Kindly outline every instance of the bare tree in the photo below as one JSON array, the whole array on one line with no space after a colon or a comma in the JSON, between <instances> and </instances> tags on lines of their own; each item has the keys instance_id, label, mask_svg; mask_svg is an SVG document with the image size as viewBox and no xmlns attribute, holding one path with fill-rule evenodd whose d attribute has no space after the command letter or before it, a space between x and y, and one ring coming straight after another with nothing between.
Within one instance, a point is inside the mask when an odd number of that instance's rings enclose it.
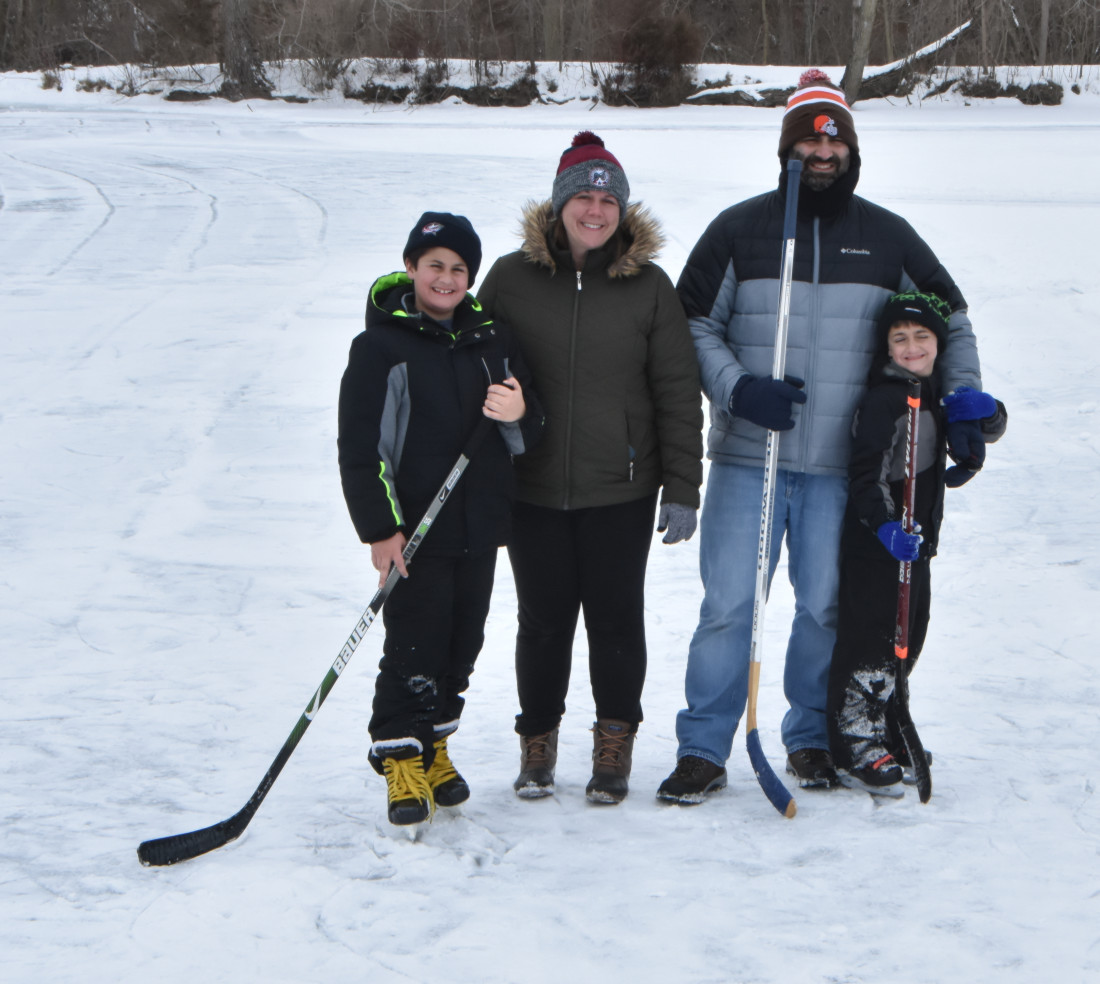
<instances>
[{"instance_id":1,"label":"bare tree","mask_svg":"<svg viewBox=\"0 0 1100 984\"><path fill-rule=\"evenodd\" d=\"M864 70L867 64L871 48L873 27L877 8L878 0L852 0L852 45L851 54L847 62L842 82L846 100L851 105L857 100Z\"/></svg>"},{"instance_id":2,"label":"bare tree","mask_svg":"<svg viewBox=\"0 0 1100 984\"><path fill-rule=\"evenodd\" d=\"M221 63L225 79L222 88L222 93L232 98L255 98L269 95L272 87L265 74L254 27L254 13L251 0L223 0L222 6L223 48Z\"/></svg>"}]
</instances>

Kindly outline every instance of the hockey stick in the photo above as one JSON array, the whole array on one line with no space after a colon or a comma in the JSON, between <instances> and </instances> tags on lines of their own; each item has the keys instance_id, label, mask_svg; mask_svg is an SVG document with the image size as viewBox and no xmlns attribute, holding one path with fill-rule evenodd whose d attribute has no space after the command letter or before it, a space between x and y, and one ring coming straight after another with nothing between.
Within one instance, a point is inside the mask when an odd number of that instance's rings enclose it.
<instances>
[{"instance_id":1,"label":"hockey stick","mask_svg":"<svg viewBox=\"0 0 1100 984\"><path fill-rule=\"evenodd\" d=\"M148 866L165 866L193 858L221 847L239 837L245 830L358 646L401 577L394 565L381 588L377 591L259 785L243 808L231 817L206 828L146 841L140 844L137 851L141 864ZM483 417L474 429L464 451L459 457L401 553L407 565L464 472L473 454L493 425L493 420Z\"/></svg>"},{"instance_id":2,"label":"hockey stick","mask_svg":"<svg viewBox=\"0 0 1100 984\"><path fill-rule=\"evenodd\" d=\"M757 728L756 711L760 671L760 658L771 546L772 520L777 472L779 432L768 429L754 598L746 722L746 742L749 758L761 788L774 807L787 818L795 817L796 803L771 766L763 752ZM796 159L787 162L787 188L783 235L785 240L781 274L781 280L772 377L781 381L784 376L789 321L796 233L798 192L802 163Z\"/></svg>"},{"instance_id":3,"label":"hockey stick","mask_svg":"<svg viewBox=\"0 0 1100 984\"><path fill-rule=\"evenodd\" d=\"M908 658L910 610L911 563L903 562L899 566L899 580L894 652L896 657L894 704L898 727L914 771L919 798L922 803L927 803L931 795L931 774L926 754L910 714L908 683ZM908 402L905 465L904 499L902 523L906 532L914 532L918 431L920 404L920 381L910 380L907 397Z\"/></svg>"}]
</instances>

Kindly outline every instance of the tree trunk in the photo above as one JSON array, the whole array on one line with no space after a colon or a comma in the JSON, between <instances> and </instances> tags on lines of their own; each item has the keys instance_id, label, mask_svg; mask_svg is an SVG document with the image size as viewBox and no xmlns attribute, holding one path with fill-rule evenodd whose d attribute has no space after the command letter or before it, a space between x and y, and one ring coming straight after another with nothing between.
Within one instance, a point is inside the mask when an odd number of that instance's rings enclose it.
<instances>
[{"instance_id":1,"label":"tree trunk","mask_svg":"<svg viewBox=\"0 0 1100 984\"><path fill-rule=\"evenodd\" d=\"M842 84L847 102L851 106L858 98L864 70L867 63L872 39L873 29L878 0L852 0L853 8L853 41L851 55L846 66Z\"/></svg>"},{"instance_id":2,"label":"tree trunk","mask_svg":"<svg viewBox=\"0 0 1100 984\"><path fill-rule=\"evenodd\" d=\"M223 0L223 51L222 68L225 79L222 88L222 93L230 98L252 98L269 96L272 86L266 77L256 41L253 22L252 0Z\"/></svg>"},{"instance_id":3,"label":"tree trunk","mask_svg":"<svg viewBox=\"0 0 1100 984\"><path fill-rule=\"evenodd\" d=\"M1047 65L1048 40L1049 36L1051 0L1042 0L1041 5L1041 11L1039 45L1039 63L1042 67Z\"/></svg>"}]
</instances>

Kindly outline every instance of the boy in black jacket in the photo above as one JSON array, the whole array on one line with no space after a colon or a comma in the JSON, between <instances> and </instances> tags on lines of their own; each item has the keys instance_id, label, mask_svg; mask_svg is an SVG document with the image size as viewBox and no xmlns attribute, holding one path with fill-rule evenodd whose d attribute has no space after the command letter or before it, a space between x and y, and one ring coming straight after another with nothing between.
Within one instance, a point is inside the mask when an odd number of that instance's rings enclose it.
<instances>
[{"instance_id":1,"label":"boy in black jacket","mask_svg":"<svg viewBox=\"0 0 1100 984\"><path fill-rule=\"evenodd\" d=\"M469 787L450 762L446 740L456 730L471 672L484 639L498 547L506 541L513 489L512 456L526 451L541 435L543 418L511 332L485 314L468 290L481 262L481 243L466 217L427 211L412 230L404 250L405 272L381 277L371 289L366 312L366 330L353 340L339 399L339 461L343 491L357 534L370 548L382 585L393 565L402 576L382 609L385 637L369 727L372 743L368 760L387 780L389 822L412 825L428 818L436 805L455 806L469 798ZM407 568L401 555L406 543L483 416L497 422L472 454L468 467Z\"/></svg>"},{"instance_id":2,"label":"boy in black jacket","mask_svg":"<svg viewBox=\"0 0 1100 984\"><path fill-rule=\"evenodd\" d=\"M981 468L983 455L971 452L947 469L948 434L953 447L981 448L1002 436L1007 421L1004 406L984 392L963 386L941 399L934 361L947 341L949 305L935 294L912 291L890 296L878 321L881 347L872 364L869 387L855 415L849 474L849 497L841 537L841 564L837 639L830 669L827 714L832 754L843 784L884 793L901 780L906 755L892 712L896 658L894 652L899 562L911 562L909 657L906 670L910 673L925 641L929 616L931 559L935 554L943 514L944 488L961 486ZM901 523L905 474L908 384L915 377L921 385L916 466L915 533L906 532Z\"/></svg>"}]
</instances>

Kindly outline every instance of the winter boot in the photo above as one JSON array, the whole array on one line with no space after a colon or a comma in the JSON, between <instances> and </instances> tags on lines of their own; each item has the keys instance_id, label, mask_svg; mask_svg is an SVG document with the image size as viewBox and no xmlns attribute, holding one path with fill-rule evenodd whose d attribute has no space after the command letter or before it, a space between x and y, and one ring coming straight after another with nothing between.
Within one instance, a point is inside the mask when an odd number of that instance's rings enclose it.
<instances>
[{"instance_id":1,"label":"winter boot","mask_svg":"<svg viewBox=\"0 0 1100 984\"><path fill-rule=\"evenodd\" d=\"M786 773L796 777L801 788L810 789L816 788L825 789L835 788L840 782L830 754L826 749L808 748L792 752L787 756Z\"/></svg>"},{"instance_id":2,"label":"winter boot","mask_svg":"<svg viewBox=\"0 0 1100 984\"><path fill-rule=\"evenodd\" d=\"M433 794L423 767L422 754L405 758L385 758L382 762L388 790L388 818L392 824L401 826L419 823L430 818L434 808Z\"/></svg>"},{"instance_id":3,"label":"winter boot","mask_svg":"<svg viewBox=\"0 0 1100 984\"><path fill-rule=\"evenodd\" d=\"M839 777L842 784L851 788L861 789L875 795L899 796L903 795L900 785L903 778L903 771L891 754L887 753L872 762L843 772Z\"/></svg>"},{"instance_id":4,"label":"winter boot","mask_svg":"<svg viewBox=\"0 0 1100 984\"><path fill-rule=\"evenodd\" d=\"M454 767L449 758L447 745L448 735L434 741L435 757L426 774L427 781L432 791L434 801L437 806L454 807L469 799L470 791L467 783Z\"/></svg>"},{"instance_id":5,"label":"winter boot","mask_svg":"<svg viewBox=\"0 0 1100 984\"><path fill-rule=\"evenodd\" d=\"M586 789L586 797L592 804L616 804L624 800L628 792L628 783L632 762L632 752L637 726L624 721L609 719L598 719L593 726L594 741L593 762L593 775Z\"/></svg>"},{"instance_id":6,"label":"winter boot","mask_svg":"<svg viewBox=\"0 0 1100 984\"><path fill-rule=\"evenodd\" d=\"M656 797L663 802L672 802L684 805L695 805L703 802L710 793L726 787L727 783L727 774L724 768L698 756L687 755L680 758L673 773L661 783Z\"/></svg>"},{"instance_id":7,"label":"winter boot","mask_svg":"<svg viewBox=\"0 0 1100 984\"><path fill-rule=\"evenodd\" d=\"M532 736L520 736L521 746L521 758L520 773L512 785L519 798L541 798L554 794L554 774L557 756L558 728L549 732Z\"/></svg>"}]
</instances>

